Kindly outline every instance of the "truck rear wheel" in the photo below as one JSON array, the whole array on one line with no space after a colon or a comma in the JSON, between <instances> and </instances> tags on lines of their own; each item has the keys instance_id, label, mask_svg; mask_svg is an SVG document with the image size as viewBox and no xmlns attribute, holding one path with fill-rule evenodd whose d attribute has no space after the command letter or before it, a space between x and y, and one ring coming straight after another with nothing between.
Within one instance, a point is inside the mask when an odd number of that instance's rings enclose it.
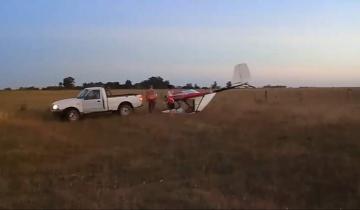
<instances>
[{"instance_id":1,"label":"truck rear wheel","mask_svg":"<svg viewBox=\"0 0 360 210\"><path fill-rule=\"evenodd\" d=\"M65 114L65 119L71 122L78 121L80 118L80 113L75 109L70 109L66 111Z\"/></svg>"},{"instance_id":2,"label":"truck rear wheel","mask_svg":"<svg viewBox=\"0 0 360 210\"><path fill-rule=\"evenodd\" d=\"M133 108L128 104L122 104L121 106L120 104L119 111L118 109L120 115L123 116L127 116L131 114L133 110Z\"/></svg>"}]
</instances>

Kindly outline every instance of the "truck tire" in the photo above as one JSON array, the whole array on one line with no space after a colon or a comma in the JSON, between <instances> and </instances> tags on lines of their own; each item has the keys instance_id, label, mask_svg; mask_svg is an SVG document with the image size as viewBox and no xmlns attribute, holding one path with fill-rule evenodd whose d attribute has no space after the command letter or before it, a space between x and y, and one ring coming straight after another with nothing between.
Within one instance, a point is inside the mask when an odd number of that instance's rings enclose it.
<instances>
[{"instance_id":1,"label":"truck tire","mask_svg":"<svg viewBox=\"0 0 360 210\"><path fill-rule=\"evenodd\" d=\"M74 122L79 120L80 118L80 114L78 110L74 109L69 109L67 110L66 110L65 114L65 118L67 121Z\"/></svg>"},{"instance_id":2,"label":"truck tire","mask_svg":"<svg viewBox=\"0 0 360 210\"><path fill-rule=\"evenodd\" d=\"M123 104L122 103L119 107L119 111L118 109L120 115L122 116L126 116L130 115L133 111L133 110L132 106L127 103Z\"/></svg>"}]
</instances>

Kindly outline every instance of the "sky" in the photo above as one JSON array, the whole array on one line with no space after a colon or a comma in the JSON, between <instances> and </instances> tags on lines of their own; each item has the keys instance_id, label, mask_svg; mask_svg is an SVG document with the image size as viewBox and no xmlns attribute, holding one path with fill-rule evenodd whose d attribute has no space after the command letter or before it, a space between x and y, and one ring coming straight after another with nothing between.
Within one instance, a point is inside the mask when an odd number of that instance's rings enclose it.
<instances>
[{"instance_id":1,"label":"sky","mask_svg":"<svg viewBox=\"0 0 360 210\"><path fill-rule=\"evenodd\" d=\"M247 63L252 75L252 84L259 86L270 84L296 87L303 86L360 86L360 1L355 0L165 0L0 0L0 88L11 87L57 85L64 77L73 76L78 85L92 81L118 81L123 83L128 79L139 82L151 76L160 76L174 84L196 83L202 86L209 86L214 80L223 85L231 78L233 69L236 64Z\"/></svg>"}]
</instances>

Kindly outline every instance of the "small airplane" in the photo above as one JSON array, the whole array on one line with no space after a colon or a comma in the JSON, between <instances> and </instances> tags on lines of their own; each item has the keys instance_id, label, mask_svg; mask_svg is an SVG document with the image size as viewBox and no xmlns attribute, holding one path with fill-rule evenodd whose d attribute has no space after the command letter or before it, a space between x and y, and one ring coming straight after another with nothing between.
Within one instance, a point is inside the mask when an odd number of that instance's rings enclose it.
<instances>
[{"instance_id":1,"label":"small airplane","mask_svg":"<svg viewBox=\"0 0 360 210\"><path fill-rule=\"evenodd\" d=\"M235 66L233 76L230 87L225 87L220 89L214 90L196 90L192 89L184 90L169 90L167 94L166 99L168 110L161 111L164 113L197 113L203 111L214 98L217 93L232 89L241 87L246 88L254 88L254 86L249 85L250 77L250 72L247 64L243 63Z\"/></svg>"}]
</instances>

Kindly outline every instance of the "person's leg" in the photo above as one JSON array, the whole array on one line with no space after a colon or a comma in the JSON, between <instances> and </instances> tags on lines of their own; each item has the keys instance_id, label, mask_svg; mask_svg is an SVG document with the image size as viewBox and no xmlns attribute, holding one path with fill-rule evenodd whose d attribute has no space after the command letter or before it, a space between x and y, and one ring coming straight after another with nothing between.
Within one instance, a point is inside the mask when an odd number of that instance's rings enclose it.
<instances>
[{"instance_id":1,"label":"person's leg","mask_svg":"<svg viewBox=\"0 0 360 210\"><path fill-rule=\"evenodd\" d=\"M151 101L148 101L148 112L151 113L152 111L151 107L152 105Z\"/></svg>"},{"instance_id":2,"label":"person's leg","mask_svg":"<svg viewBox=\"0 0 360 210\"><path fill-rule=\"evenodd\" d=\"M155 99L153 102L152 111L156 110L155 109L156 103Z\"/></svg>"},{"instance_id":3,"label":"person's leg","mask_svg":"<svg viewBox=\"0 0 360 210\"><path fill-rule=\"evenodd\" d=\"M149 102L149 113L152 113L155 107L155 101L151 100Z\"/></svg>"},{"instance_id":4,"label":"person's leg","mask_svg":"<svg viewBox=\"0 0 360 210\"><path fill-rule=\"evenodd\" d=\"M167 106L169 110L175 109L175 104L173 103L168 103Z\"/></svg>"}]
</instances>

